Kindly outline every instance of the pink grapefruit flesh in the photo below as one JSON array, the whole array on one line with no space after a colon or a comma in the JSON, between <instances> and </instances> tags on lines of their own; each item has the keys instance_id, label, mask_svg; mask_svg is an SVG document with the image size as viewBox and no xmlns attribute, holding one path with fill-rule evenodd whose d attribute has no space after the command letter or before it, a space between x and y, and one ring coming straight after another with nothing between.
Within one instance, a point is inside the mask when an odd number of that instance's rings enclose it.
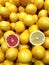
<instances>
[{"instance_id":1,"label":"pink grapefruit flesh","mask_svg":"<svg viewBox=\"0 0 49 65\"><path fill-rule=\"evenodd\" d=\"M7 45L10 47L15 47L19 45L19 36L16 34L11 34L7 36L6 41Z\"/></svg>"}]
</instances>

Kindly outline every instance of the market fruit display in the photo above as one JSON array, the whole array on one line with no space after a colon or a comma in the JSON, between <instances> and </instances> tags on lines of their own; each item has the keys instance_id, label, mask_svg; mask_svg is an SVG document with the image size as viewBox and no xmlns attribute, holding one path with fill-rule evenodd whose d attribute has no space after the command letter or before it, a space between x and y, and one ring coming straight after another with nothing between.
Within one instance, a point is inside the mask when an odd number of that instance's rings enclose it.
<instances>
[{"instance_id":1,"label":"market fruit display","mask_svg":"<svg viewBox=\"0 0 49 65\"><path fill-rule=\"evenodd\" d=\"M47 64L49 65L49 0L0 0L0 65L47 65Z\"/></svg>"}]
</instances>

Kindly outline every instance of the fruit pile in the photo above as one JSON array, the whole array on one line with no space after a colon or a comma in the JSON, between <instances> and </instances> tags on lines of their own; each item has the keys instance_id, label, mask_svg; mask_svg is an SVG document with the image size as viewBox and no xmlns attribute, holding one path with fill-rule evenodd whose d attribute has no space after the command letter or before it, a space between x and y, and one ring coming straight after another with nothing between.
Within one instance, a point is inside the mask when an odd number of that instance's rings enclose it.
<instances>
[{"instance_id":1,"label":"fruit pile","mask_svg":"<svg viewBox=\"0 0 49 65\"><path fill-rule=\"evenodd\" d=\"M0 0L0 65L42 65L49 64L49 0ZM36 32L39 31L41 32Z\"/></svg>"}]
</instances>

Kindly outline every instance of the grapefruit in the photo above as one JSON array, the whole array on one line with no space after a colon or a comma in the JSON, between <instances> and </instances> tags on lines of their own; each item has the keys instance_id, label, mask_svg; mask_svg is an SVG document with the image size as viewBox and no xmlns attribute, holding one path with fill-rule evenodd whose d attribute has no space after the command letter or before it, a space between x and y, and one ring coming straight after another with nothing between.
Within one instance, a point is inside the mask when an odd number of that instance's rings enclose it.
<instances>
[{"instance_id":1,"label":"grapefruit","mask_svg":"<svg viewBox=\"0 0 49 65\"><path fill-rule=\"evenodd\" d=\"M40 10L43 6L44 4L44 0L35 0L33 1L37 8L38 9Z\"/></svg>"},{"instance_id":2,"label":"grapefruit","mask_svg":"<svg viewBox=\"0 0 49 65\"><path fill-rule=\"evenodd\" d=\"M9 9L9 12L17 12L17 8L14 4L11 4L7 5L7 7L8 11Z\"/></svg>"},{"instance_id":3,"label":"grapefruit","mask_svg":"<svg viewBox=\"0 0 49 65\"><path fill-rule=\"evenodd\" d=\"M17 15L15 12L12 12L9 17L11 22L14 23L18 20Z\"/></svg>"},{"instance_id":4,"label":"grapefruit","mask_svg":"<svg viewBox=\"0 0 49 65\"><path fill-rule=\"evenodd\" d=\"M11 34L7 36L5 40L8 46L11 47L15 47L19 45L19 36L16 34Z\"/></svg>"},{"instance_id":5,"label":"grapefruit","mask_svg":"<svg viewBox=\"0 0 49 65\"><path fill-rule=\"evenodd\" d=\"M15 23L15 31L20 33L24 31L25 30L25 26L23 22L21 21L19 21ZM20 26L20 24L21 24L21 25Z\"/></svg>"},{"instance_id":6,"label":"grapefruit","mask_svg":"<svg viewBox=\"0 0 49 65\"><path fill-rule=\"evenodd\" d=\"M30 50L28 49L23 49L19 51L18 54L18 60L23 63L31 62L32 58L32 54Z\"/></svg>"},{"instance_id":7,"label":"grapefruit","mask_svg":"<svg viewBox=\"0 0 49 65\"><path fill-rule=\"evenodd\" d=\"M23 21L25 25L26 26L30 26L34 24L35 22L33 18L33 16L28 14L28 15L25 16L23 20Z\"/></svg>"},{"instance_id":8,"label":"grapefruit","mask_svg":"<svg viewBox=\"0 0 49 65\"><path fill-rule=\"evenodd\" d=\"M11 34L15 34L15 32L11 30L9 30L5 32L4 34L4 38L5 40L7 36Z\"/></svg>"},{"instance_id":9,"label":"grapefruit","mask_svg":"<svg viewBox=\"0 0 49 65\"><path fill-rule=\"evenodd\" d=\"M47 11L49 16L49 0L45 0L44 5L44 7Z\"/></svg>"},{"instance_id":10,"label":"grapefruit","mask_svg":"<svg viewBox=\"0 0 49 65\"><path fill-rule=\"evenodd\" d=\"M24 12L25 10L26 9L22 6L19 6L18 9L19 12Z\"/></svg>"},{"instance_id":11,"label":"grapefruit","mask_svg":"<svg viewBox=\"0 0 49 65\"><path fill-rule=\"evenodd\" d=\"M47 30L49 29L49 17L42 17L38 20L37 24L39 29L44 30L42 31ZM44 22L43 23L43 21L44 21Z\"/></svg>"},{"instance_id":12,"label":"grapefruit","mask_svg":"<svg viewBox=\"0 0 49 65\"><path fill-rule=\"evenodd\" d=\"M1 45L1 50L2 48L3 53L7 53L6 52L8 49L9 48L5 42L4 41Z\"/></svg>"},{"instance_id":13,"label":"grapefruit","mask_svg":"<svg viewBox=\"0 0 49 65\"><path fill-rule=\"evenodd\" d=\"M43 59L45 56L45 48L41 46L34 46L32 49L32 56L37 59Z\"/></svg>"},{"instance_id":14,"label":"grapefruit","mask_svg":"<svg viewBox=\"0 0 49 65\"><path fill-rule=\"evenodd\" d=\"M1 50L0 52L0 63L4 61L5 57L3 52Z\"/></svg>"},{"instance_id":15,"label":"grapefruit","mask_svg":"<svg viewBox=\"0 0 49 65\"><path fill-rule=\"evenodd\" d=\"M42 10L39 11L38 16L39 18L43 17L48 16L47 10L42 9Z\"/></svg>"},{"instance_id":16,"label":"grapefruit","mask_svg":"<svg viewBox=\"0 0 49 65\"><path fill-rule=\"evenodd\" d=\"M14 30L15 30L15 23L11 23L11 29Z\"/></svg>"},{"instance_id":17,"label":"grapefruit","mask_svg":"<svg viewBox=\"0 0 49 65\"><path fill-rule=\"evenodd\" d=\"M10 22L6 21L1 21L0 24L0 29L4 31L7 31L11 29L11 27Z\"/></svg>"},{"instance_id":18,"label":"grapefruit","mask_svg":"<svg viewBox=\"0 0 49 65\"><path fill-rule=\"evenodd\" d=\"M35 14L33 15L34 23L36 23L38 22L38 15Z\"/></svg>"},{"instance_id":19,"label":"grapefruit","mask_svg":"<svg viewBox=\"0 0 49 65\"><path fill-rule=\"evenodd\" d=\"M21 44L27 44L29 41L29 34L28 30L25 30L24 32L20 34L20 40Z\"/></svg>"},{"instance_id":20,"label":"grapefruit","mask_svg":"<svg viewBox=\"0 0 49 65\"><path fill-rule=\"evenodd\" d=\"M46 52L45 56L42 60L45 64L49 64L49 50L46 50Z\"/></svg>"},{"instance_id":21,"label":"grapefruit","mask_svg":"<svg viewBox=\"0 0 49 65\"><path fill-rule=\"evenodd\" d=\"M27 14L24 12L20 12L19 16L19 20L22 21L23 21L24 18Z\"/></svg>"},{"instance_id":22,"label":"grapefruit","mask_svg":"<svg viewBox=\"0 0 49 65\"><path fill-rule=\"evenodd\" d=\"M45 31L44 32L45 36L49 36L49 29Z\"/></svg>"},{"instance_id":23,"label":"grapefruit","mask_svg":"<svg viewBox=\"0 0 49 65\"><path fill-rule=\"evenodd\" d=\"M5 18L8 18L10 13L8 9L5 7L0 7L0 15Z\"/></svg>"},{"instance_id":24,"label":"grapefruit","mask_svg":"<svg viewBox=\"0 0 49 65\"><path fill-rule=\"evenodd\" d=\"M43 47L47 48L48 50L49 48L49 37L47 37L46 36L45 41L43 45Z\"/></svg>"},{"instance_id":25,"label":"grapefruit","mask_svg":"<svg viewBox=\"0 0 49 65\"><path fill-rule=\"evenodd\" d=\"M45 41L45 37L44 33L38 30L33 32L30 34L30 43L33 45L37 46L42 45Z\"/></svg>"},{"instance_id":26,"label":"grapefruit","mask_svg":"<svg viewBox=\"0 0 49 65\"><path fill-rule=\"evenodd\" d=\"M26 7L26 13L34 15L32 14L36 14L37 10L37 9L36 5L32 4L28 4Z\"/></svg>"},{"instance_id":27,"label":"grapefruit","mask_svg":"<svg viewBox=\"0 0 49 65\"><path fill-rule=\"evenodd\" d=\"M3 65L14 65L14 62L13 62L9 60L5 60L3 63Z\"/></svg>"},{"instance_id":28,"label":"grapefruit","mask_svg":"<svg viewBox=\"0 0 49 65\"><path fill-rule=\"evenodd\" d=\"M46 65L41 61L37 60L34 64L35 65Z\"/></svg>"},{"instance_id":29,"label":"grapefruit","mask_svg":"<svg viewBox=\"0 0 49 65\"><path fill-rule=\"evenodd\" d=\"M5 42L4 37L1 37L0 40L0 44L4 43Z\"/></svg>"},{"instance_id":30,"label":"grapefruit","mask_svg":"<svg viewBox=\"0 0 49 65\"><path fill-rule=\"evenodd\" d=\"M16 60L18 53L18 49L16 48L9 48L6 53L6 57L7 59L12 61Z\"/></svg>"},{"instance_id":31,"label":"grapefruit","mask_svg":"<svg viewBox=\"0 0 49 65\"><path fill-rule=\"evenodd\" d=\"M38 26L35 24L31 26L30 26L28 30L30 34L33 32L38 30Z\"/></svg>"},{"instance_id":32,"label":"grapefruit","mask_svg":"<svg viewBox=\"0 0 49 65\"><path fill-rule=\"evenodd\" d=\"M27 45L21 45L23 44L19 45L19 50L24 49L29 49L29 46Z\"/></svg>"}]
</instances>

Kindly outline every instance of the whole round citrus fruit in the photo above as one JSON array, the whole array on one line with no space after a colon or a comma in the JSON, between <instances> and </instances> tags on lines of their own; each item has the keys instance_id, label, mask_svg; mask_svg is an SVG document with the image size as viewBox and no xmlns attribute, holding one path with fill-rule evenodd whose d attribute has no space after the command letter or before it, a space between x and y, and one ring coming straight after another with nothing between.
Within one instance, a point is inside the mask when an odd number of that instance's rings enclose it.
<instances>
[{"instance_id":1,"label":"whole round citrus fruit","mask_svg":"<svg viewBox=\"0 0 49 65\"><path fill-rule=\"evenodd\" d=\"M47 31L44 31L45 36L49 36L49 30L45 30Z\"/></svg>"},{"instance_id":2,"label":"whole round citrus fruit","mask_svg":"<svg viewBox=\"0 0 49 65\"><path fill-rule=\"evenodd\" d=\"M13 62L9 60L5 60L3 63L3 65L14 65L14 62Z\"/></svg>"},{"instance_id":3,"label":"whole round citrus fruit","mask_svg":"<svg viewBox=\"0 0 49 65\"><path fill-rule=\"evenodd\" d=\"M48 16L47 10L42 9L42 10L39 11L38 16L39 18L43 17Z\"/></svg>"},{"instance_id":4,"label":"whole round citrus fruit","mask_svg":"<svg viewBox=\"0 0 49 65\"><path fill-rule=\"evenodd\" d=\"M31 14L35 14L37 12L37 8L36 5L32 4L28 4L26 7L26 13Z\"/></svg>"},{"instance_id":5,"label":"whole round citrus fruit","mask_svg":"<svg viewBox=\"0 0 49 65\"><path fill-rule=\"evenodd\" d=\"M4 37L1 37L0 40L0 44L4 43L5 42Z\"/></svg>"},{"instance_id":6,"label":"whole round citrus fruit","mask_svg":"<svg viewBox=\"0 0 49 65\"><path fill-rule=\"evenodd\" d=\"M20 33L24 31L25 29L25 27L22 21L19 21L15 23L15 30L16 32L20 32ZM21 24L21 25L20 26L20 24Z\"/></svg>"},{"instance_id":7,"label":"whole round citrus fruit","mask_svg":"<svg viewBox=\"0 0 49 65\"><path fill-rule=\"evenodd\" d=\"M23 49L19 51L18 56L18 60L21 62L28 63L26 62L31 62L32 58L32 54L30 50L28 49Z\"/></svg>"},{"instance_id":8,"label":"whole round citrus fruit","mask_svg":"<svg viewBox=\"0 0 49 65\"><path fill-rule=\"evenodd\" d=\"M43 45L43 47L47 48L48 50L49 48L49 37L47 37L46 36L45 41Z\"/></svg>"},{"instance_id":9,"label":"whole round citrus fruit","mask_svg":"<svg viewBox=\"0 0 49 65\"><path fill-rule=\"evenodd\" d=\"M14 30L15 30L15 23L11 23L11 29Z\"/></svg>"},{"instance_id":10,"label":"whole round citrus fruit","mask_svg":"<svg viewBox=\"0 0 49 65\"><path fill-rule=\"evenodd\" d=\"M38 15L34 14L33 17L35 25L38 21Z\"/></svg>"},{"instance_id":11,"label":"whole round citrus fruit","mask_svg":"<svg viewBox=\"0 0 49 65\"><path fill-rule=\"evenodd\" d=\"M41 61L37 60L34 64L35 65L46 65Z\"/></svg>"},{"instance_id":12,"label":"whole round citrus fruit","mask_svg":"<svg viewBox=\"0 0 49 65\"><path fill-rule=\"evenodd\" d=\"M19 21L19 14L21 13L17 13L17 18Z\"/></svg>"},{"instance_id":13,"label":"whole round citrus fruit","mask_svg":"<svg viewBox=\"0 0 49 65\"><path fill-rule=\"evenodd\" d=\"M18 53L18 52L17 48L9 48L6 53L6 57L8 60L12 60L12 61L16 60Z\"/></svg>"},{"instance_id":14,"label":"whole round citrus fruit","mask_svg":"<svg viewBox=\"0 0 49 65\"><path fill-rule=\"evenodd\" d=\"M25 49L29 49L29 46L27 45L22 45L22 43L19 47L19 50Z\"/></svg>"},{"instance_id":15,"label":"whole round citrus fruit","mask_svg":"<svg viewBox=\"0 0 49 65\"><path fill-rule=\"evenodd\" d=\"M25 10L26 9L22 6L19 6L18 9L19 12L24 12Z\"/></svg>"},{"instance_id":16,"label":"whole round citrus fruit","mask_svg":"<svg viewBox=\"0 0 49 65\"><path fill-rule=\"evenodd\" d=\"M5 7L0 7L0 15L4 17L4 18L8 18L10 13L8 9Z\"/></svg>"},{"instance_id":17,"label":"whole round citrus fruit","mask_svg":"<svg viewBox=\"0 0 49 65\"><path fill-rule=\"evenodd\" d=\"M44 7L47 11L49 16L49 0L45 0L44 5Z\"/></svg>"},{"instance_id":18,"label":"whole round citrus fruit","mask_svg":"<svg viewBox=\"0 0 49 65\"><path fill-rule=\"evenodd\" d=\"M1 50L0 52L0 63L4 61L5 57L3 52Z\"/></svg>"},{"instance_id":19,"label":"whole round citrus fruit","mask_svg":"<svg viewBox=\"0 0 49 65\"><path fill-rule=\"evenodd\" d=\"M4 35L5 40L7 36L11 34L15 34L15 32L11 30L9 30L5 32Z\"/></svg>"},{"instance_id":20,"label":"whole round citrus fruit","mask_svg":"<svg viewBox=\"0 0 49 65\"><path fill-rule=\"evenodd\" d=\"M33 16L28 14L29 15L26 15L23 20L23 21L26 26L30 26L34 24L35 22L33 18Z\"/></svg>"},{"instance_id":21,"label":"whole round citrus fruit","mask_svg":"<svg viewBox=\"0 0 49 65\"><path fill-rule=\"evenodd\" d=\"M43 6L44 4L44 0L34 0L34 4L38 7L36 8L40 10Z\"/></svg>"},{"instance_id":22,"label":"whole round citrus fruit","mask_svg":"<svg viewBox=\"0 0 49 65\"><path fill-rule=\"evenodd\" d=\"M20 12L19 16L19 20L22 21L23 21L24 18L27 14L24 12Z\"/></svg>"},{"instance_id":23,"label":"whole round citrus fruit","mask_svg":"<svg viewBox=\"0 0 49 65\"><path fill-rule=\"evenodd\" d=\"M45 56L42 60L45 64L49 64L49 50L46 50L46 52Z\"/></svg>"},{"instance_id":24,"label":"whole round citrus fruit","mask_svg":"<svg viewBox=\"0 0 49 65\"><path fill-rule=\"evenodd\" d=\"M18 20L17 15L15 12L12 12L9 17L11 22L14 23Z\"/></svg>"},{"instance_id":25,"label":"whole round citrus fruit","mask_svg":"<svg viewBox=\"0 0 49 65\"><path fill-rule=\"evenodd\" d=\"M37 59L43 59L45 55L45 51L44 47L40 46L36 46L32 48L32 53L33 57L35 57Z\"/></svg>"},{"instance_id":26,"label":"whole round citrus fruit","mask_svg":"<svg viewBox=\"0 0 49 65\"><path fill-rule=\"evenodd\" d=\"M29 29L28 29L30 34L35 31L38 30L38 26L35 24L31 26L30 25Z\"/></svg>"},{"instance_id":27,"label":"whole round citrus fruit","mask_svg":"<svg viewBox=\"0 0 49 65\"><path fill-rule=\"evenodd\" d=\"M7 53L6 52L8 49L8 47L6 43L5 42L1 44L1 48L3 52L3 53Z\"/></svg>"},{"instance_id":28,"label":"whole round citrus fruit","mask_svg":"<svg viewBox=\"0 0 49 65\"><path fill-rule=\"evenodd\" d=\"M20 40L21 44L27 44L29 41L29 34L28 30L25 30L24 32L20 34Z\"/></svg>"},{"instance_id":29,"label":"whole round citrus fruit","mask_svg":"<svg viewBox=\"0 0 49 65\"><path fill-rule=\"evenodd\" d=\"M49 18L47 17L42 17L38 20L37 24L39 29L44 30L45 30L49 29ZM43 21L44 21L44 22L43 23Z\"/></svg>"},{"instance_id":30,"label":"whole round citrus fruit","mask_svg":"<svg viewBox=\"0 0 49 65\"><path fill-rule=\"evenodd\" d=\"M1 21L0 24L0 29L4 31L10 30L11 28L10 22L6 21Z\"/></svg>"},{"instance_id":31,"label":"whole round citrus fruit","mask_svg":"<svg viewBox=\"0 0 49 65\"><path fill-rule=\"evenodd\" d=\"M11 5L11 3L10 2L6 2L5 5L7 7Z\"/></svg>"},{"instance_id":32,"label":"whole round citrus fruit","mask_svg":"<svg viewBox=\"0 0 49 65\"><path fill-rule=\"evenodd\" d=\"M9 4L7 7L7 8L9 11L10 12L17 12L17 7L13 4Z\"/></svg>"}]
</instances>

